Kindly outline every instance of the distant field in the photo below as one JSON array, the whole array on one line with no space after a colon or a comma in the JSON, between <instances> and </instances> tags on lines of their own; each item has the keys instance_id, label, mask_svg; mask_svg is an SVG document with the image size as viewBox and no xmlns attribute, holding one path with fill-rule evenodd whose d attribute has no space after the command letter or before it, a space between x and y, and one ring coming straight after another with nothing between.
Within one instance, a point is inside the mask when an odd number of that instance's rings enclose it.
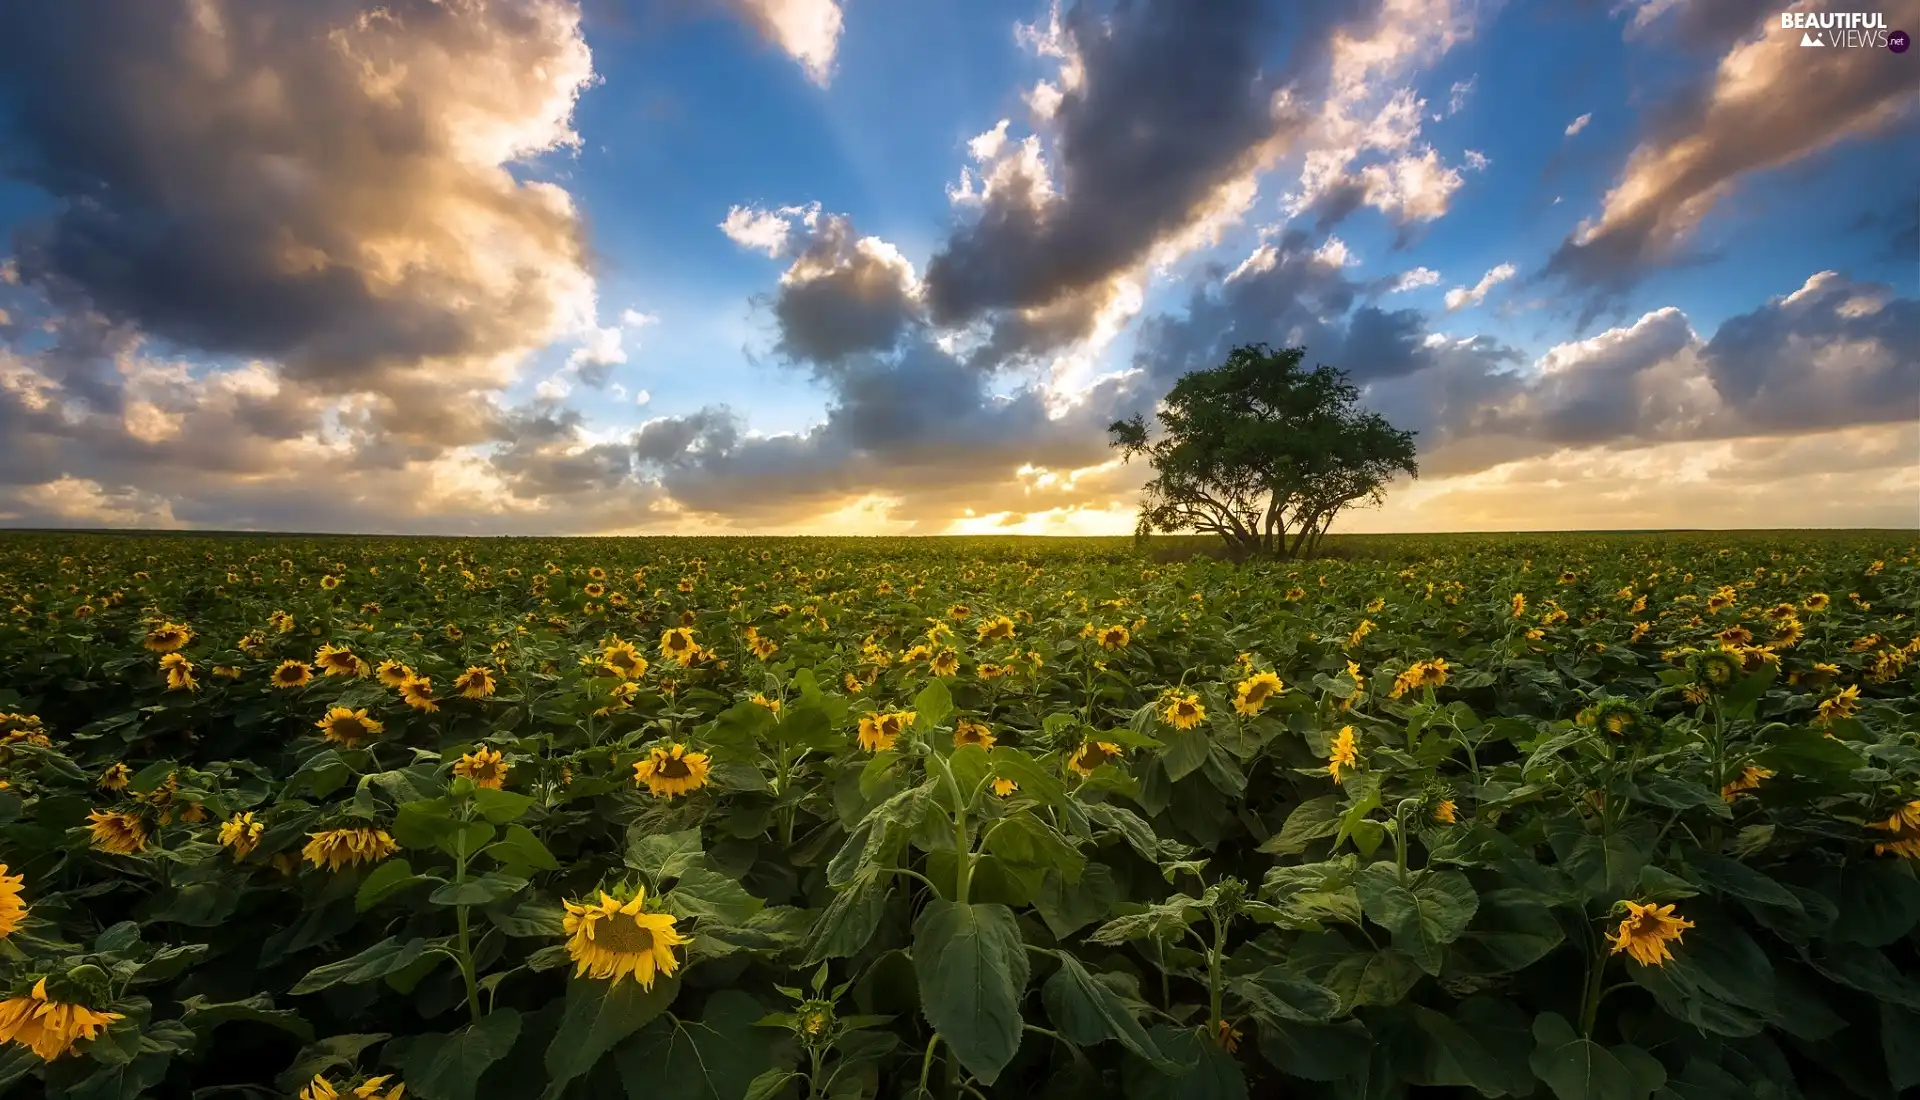
<instances>
[{"instance_id":1,"label":"distant field","mask_svg":"<svg viewBox=\"0 0 1920 1100\"><path fill-rule=\"evenodd\" d=\"M0 1086L74 1097L333 1095L327 1082L392 1075L365 1096L688 1098L1433 1096L1743 1097L1792 1079L1806 1095L1891 1095L1920 1084L1920 683L1920 544L1911 530L1332 536L1321 560L1233 566L1204 539L490 539L26 532L0 535L0 877Z\"/></svg>"}]
</instances>

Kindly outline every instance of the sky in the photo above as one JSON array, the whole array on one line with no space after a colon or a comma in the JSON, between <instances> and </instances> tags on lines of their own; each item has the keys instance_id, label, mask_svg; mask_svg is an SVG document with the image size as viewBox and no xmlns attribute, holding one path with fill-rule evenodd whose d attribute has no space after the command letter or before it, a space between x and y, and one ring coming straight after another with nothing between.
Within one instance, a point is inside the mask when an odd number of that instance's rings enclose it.
<instances>
[{"instance_id":1,"label":"sky","mask_svg":"<svg viewBox=\"0 0 1920 1100\"><path fill-rule=\"evenodd\" d=\"M1867 0L1867 7L1758 0L65 0L0 8L0 525L474 534L1101 534L1130 532L1146 468L1117 460L1106 425L1154 409L1176 379L1250 343L1292 348L1347 372L1368 407L1416 434L1420 471L1335 531L1920 526L1920 52L1885 48L1890 32L1920 32L1920 0ZM1781 15L1863 10L1876 30L1822 30L1815 49Z\"/></svg>"}]
</instances>

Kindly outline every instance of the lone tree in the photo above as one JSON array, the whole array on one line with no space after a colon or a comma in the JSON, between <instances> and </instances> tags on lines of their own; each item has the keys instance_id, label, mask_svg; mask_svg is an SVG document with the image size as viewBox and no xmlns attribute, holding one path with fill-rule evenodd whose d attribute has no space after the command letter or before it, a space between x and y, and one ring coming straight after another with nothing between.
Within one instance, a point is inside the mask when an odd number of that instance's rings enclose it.
<instances>
[{"instance_id":1,"label":"lone tree","mask_svg":"<svg viewBox=\"0 0 1920 1100\"><path fill-rule=\"evenodd\" d=\"M1128 459L1144 454L1157 475L1145 486L1137 533L1196 531L1220 534L1236 559L1259 555L1289 558L1312 553L1338 513L1357 502L1379 503L1396 472L1418 477L1412 432L1396 430L1379 415L1357 408L1359 392L1340 370L1325 365L1303 370L1304 347L1273 350L1263 343L1236 347L1219 367L1186 373L1172 388L1158 414L1161 438L1151 441L1141 415L1110 425L1111 442Z\"/></svg>"}]
</instances>

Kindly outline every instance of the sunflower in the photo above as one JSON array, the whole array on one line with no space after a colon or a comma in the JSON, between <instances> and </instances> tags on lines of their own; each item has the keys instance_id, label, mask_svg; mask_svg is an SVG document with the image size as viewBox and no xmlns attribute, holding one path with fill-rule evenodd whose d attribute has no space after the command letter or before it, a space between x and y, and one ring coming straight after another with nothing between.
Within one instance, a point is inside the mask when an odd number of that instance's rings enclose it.
<instances>
[{"instance_id":1,"label":"sunflower","mask_svg":"<svg viewBox=\"0 0 1920 1100\"><path fill-rule=\"evenodd\" d=\"M604 595L606 590L604 585L597 582L590 582L584 586L583 591L589 599L599 599Z\"/></svg>"},{"instance_id":2,"label":"sunflower","mask_svg":"<svg viewBox=\"0 0 1920 1100\"><path fill-rule=\"evenodd\" d=\"M132 771L126 763L115 763L105 770L97 782L99 788L109 791L119 791L125 789L130 783L132 776Z\"/></svg>"},{"instance_id":3,"label":"sunflower","mask_svg":"<svg viewBox=\"0 0 1920 1100\"><path fill-rule=\"evenodd\" d=\"M244 812L235 815L221 825L218 834L219 843L232 851L235 861L244 860L254 849L264 831L264 824L257 821L253 812Z\"/></svg>"},{"instance_id":4,"label":"sunflower","mask_svg":"<svg viewBox=\"0 0 1920 1100\"><path fill-rule=\"evenodd\" d=\"M322 1075L316 1075L309 1084L302 1088L297 1095L297 1100L339 1100L339 1091Z\"/></svg>"},{"instance_id":5,"label":"sunflower","mask_svg":"<svg viewBox=\"0 0 1920 1100\"><path fill-rule=\"evenodd\" d=\"M1511 617L1517 619L1523 617L1527 610L1527 599L1523 593L1514 593L1510 599Z\"/></svg>"},{"instance_id":6,"label":"sunflower","mask_svg":"<svg viewBox=\"0 0 1920 1100\"><path fill-rule=\"evenodd\" d=\"M762 661L769 660L778 651L779 647L772 639L757 635L749 640L749 647L754 656Z\"/></svg>"},{"instance_id":7,"label":"sunflower","mask_svg":"<svg viewBox=\"0 0 1920 1100\"><path fill-rule=\"evenodd\" d=\"M647 671L648 663L634 646L616 636L602 648L602 664L624 680L638 679Z\"/></svg>"},{"instance_id":8,"label":"sunflower","mask_svg":"<svg viewBox=\"0 0 1920 1100\"><path fill-rule=\"evenodd\" d=\"M1733 803L1741 793L1756 789L1763 780L1773 777L1775 773L1768 769L1753 765L1747 765L1741 775L1724 785L1721 792L1724 802Z\"/></svg>"},{"instance_id":9,"label":"sunflower","mask_svg":"<svg viewBox=\"0 0 1920 1100\"><path fill-rule=\"evenodd\" d=\"M289 659L281 662L271 675L271 682L275 688L290 689L302 687L308 684L312 678L312 667L304 662Z\"/></svg>"},{"instance_id":10,"label":"sunflower","mask_svg":"<svg viewBox=\"0 0 1920 1100\"><path fill-rule=\"evenodd\" d=\"M503 754L481 744L473 752L462 755L452 768L453 774L467 778L477 787L495 790L501 790L511 765L505 764Z\"/></svg>"},{"instance_id":11,"label":"sunflower","mask_svg":"<svg viewBox=\"0 0 1920 1100\"><path fill-rule=\"evenodd\" d=\"M93 847L109 853L128 855L139 853L145 849L147 841L146 827L139 817L127 812L94 810L88 813Z\"/></svg>"},{"instance_id":12,"label":"sunflower","mask_svg":"<svg viewBox=\"0 0 1920 1100\"><path fill-rule=\"evenodd\" d=\"M281 610L276 610L269 617L269 624L277 633L284 634L291 632L295 625L295 620L291 615Z\"/></svg>"},{"instance_id":13,"label":"sunflower","mask_svg":"<svg viewBox=\"0 0 1920 1100\"><path fill-rule=\"evenodd\" d=\"M1399 698L1408 691L1427 686L1441 687L1446 683L1449 669L1445 659L1437 657L1429 660L1416 661L1398 675L1390 693L1391 698Z\"/></svg>"},{"instance_id":14,"label":"sunflower","mask_svg":"<svg viewBox=\"0 0 1920 1100\"><path fill-rule=\"evenodd\" d=\"M161 657L159 667L165 678L168 691L198 691L198 685L194 675L195 667L182 653L167 653Z\"/></svg>"},{"instance_id":15,"label":"sunflower","mask_svg":"<svg viewBox=\"0 0 1920 1100\"><path fill-rule=\"evenodd\" d=\"M120 1013L96 1011L80 1005L58 1002L48 996L45 977L41 977L27 997L16 997L0 1003L0 1042L16 1042L30 1049L46 1063L72 1052L75 1042L93 1039L102 1028L125 1017Z\"/></svg>"},{"instance_id":16,"label":"sunflower","mask_svg":"<svg viewBox=\"0 0 1920 1100\"><path fill-rule=\"evenodd\" d=\"M380 683L387 687L397 689L414 675L413 669L396 659L386 659L381 662L376 670L376 675Z\"/></svg>"},{"instance_id":17,"label":"sunflower","mask_svg":"<svg viewBox=\"0 0 1920 1100\"><path fill-rule=\"evenodd\" d=\"M1857 712L1859 704L1859 685L1850 685L1818 704L1816 724L1827 725L1836 719L1848 719Z\"/></svg>"},{"instance_id":18,"label":"sunflower","mask_svg":"<svg viewBox=\"0 0 1920 1100\"><path fill-rule=\"evenodd\" d=\"M692 792L706 785L710 769L710 758L702 752L689 752L684 745L676 743L668 747L655 746L647 756L634 764L636 785L645 784L653 795L669 799Z\"/></svg>"},{"instance_id":19,"label":"sunflower","mask_svg":"<svg viewBox=\"0 0 1920 1100\"><path fill-rule=\"evenodd\" d=\"M967 745L977 745L984 749L991 748L996 742L996 738L988 726L970 719L961 719L957 724L952 738L955 749Z\"/></svg>"},{"instance_id":20,"label":"sunflower","mask_svg":"<svg viewBox=\"0 0 1920 1100\"><path fill-rule=\"evenodd\" d=\"M1348 725L1339 730L1330 748L1328 773L1336 783L1341 782L1343 770L1357 768L1359 761L1357 743L1353 727Z\"/></svg>"},{"instance_id":21,"label":"sunflower","mask_svg":"<svg viewBox=\"0 0 1920 1100\"><path fill-rule=\"evenodd\" d=\"M779 713L782 708L781 700L774 698L769 698L763 693L756 693L749 699L750 703L761 707L775 714Z\"/></svg>"},{"instance_id":22,"label":"sunflower","mask_svg":"<svg viewBox=\"0 0 1920 1100\"><path fill-rule=\"evenodd\" d=\"M1304 599L1307 594L1305 589L1299 586L1293 586L1288 589L1284 595L1284 599L1289 602L1297 602Z\"/></svg>"},{"instance_id":23,"label":"sunflower","mask_svg":"<svg viewBox=\"0 0 1920 1100\"><path fill-rule=\"evenodd\" d=\"M8 866L0 862L0 939L8 936L17 929L27 914L28 909L22 900L24 875L7 875Z\"/></svg>"},{"instance_id":24,"label":"sunflower","mask_svg":"<svg viewBox=\"0 0 1920 1100\"><path fill-rule=\"evenodd\" d=\"M314 725L322 730L326 739L336 742L347 748L357 748L363 743L371 740L384 731L383 723L370 717L365 708L357 710L342 706L334 706Z\"/></svg>"},{"instance_id":25,"label":"sunflower","mask_svg":"<svg viewBox=\"0 0 1920 1100\"><path fill-rule=\"evenodd\" d=\"M1434 822L1441 824L1455 824L1457 820L1457 810L1456 803L1451 799L1441 799L1434 807L1431 815Z\"/></svg>"},{"instance_id":26,"label":"sunflower","mask_svg":"<svg viewBox=\"0 0 1920 1100\"><path fill-rule=\"evenodd\" d=\"M341 579L337 576L331 575L324 575L320 581L320 586L325 590L331 591L338 588L341 583Z\"/></svg>"},{"instance_id":27,"label":"sunflower","mask_svg":"<svg viewBox=\"0 0 1920 1100\"><path fill-rule=\"evenodd\" d=\"M858 740L863 750L874 753L890 750L899 736L915 718L914 712L887 712L877 714L869 713L861 716L858 729Z\"/></svg>"},{"instance_id":28,"label":"sunflower","mask_svg":"<svg viewBox=\"0 0 1920 1100\"><path fill-rule=\"evenodd\" d=\"M329 677L349 677L363 674L367 669L366 663L354 654L348 646L328 644L323 646L316 652L313 663Z\"/></svg>"},{"instance_id":29,"label":"sunflower","mask_svg":"<svg viewBox=\"0 0 1920 1100\"><path fill-rule=\"evenodd\" d=\"M700 647L696 642L691 628L683 626L668 629L663 633L659 644L660 652L665 659L683 664L689 663L700 653Z\"/></svg>"},{"instance_id":30,"label":"sunflower","mask_svg":"<svg viewBox=\"0 0 1920 1100\"><path fill-rule=\"evenodd\" d=\"M395 1085L392 1089L382 1092L387 1081L391 1079L391 1073L369 1078L353 1089L351 1095L358 1100L402 1100L405 1093L405 1084Z\"/></svg>"},{"instance_id":31,"label":"sunflower","mask_svg":"<svg viewBox=\"0 0 1920 1100\"><path fill-rule=\"evenodd\" d=\"M1370 619L1363 618L1348 636L1346 647L1351 648L1358 646L1365 637L1373 631L1374 625Z\"/></svg>"},{"instance_id":32,"label":"sunflower","mask_svg":"<svg viewBox=\"0 0 1920 1100\"><path fill-rule=\"evenodd\" d=\"M977 636L981 641L1011 639L1015 634L1015 623L1007 616L1001 615L981 623L977 629Z\"/></svg>"},{"instance_id":33,"label":"sunflower","mask_svg":"<svg viewBox=\"0 0 1920 1100\"><path fill-rule=\"evenodd\" d=\"M399 849L387 831L366 827L352 827L309 833L309 843L302 849L302 857L313 866L335 871L347 866L377 862L391 855Z\"/></svg>"},{"instance_id":34,"label":"sunflower","mask_svg":"<svg viewBox=\"0 0 1920 1100\"><path fill-rule=\"evenodd\" d=\"M951 648L942 648L931 656L929 663L929 668L937 677L952 677L957 673L960 662L959 654Z\"/></svg>"},{"instance_id":35,"label":"sunflower","mask_svg":"<svg viewBox=\"0 0 1920 1100\"><path fill-rule=\"evenodd\" d=\"M1608 937L1613 955L1624 951L1642 965L1654 966L1663 965L1673 958L1666 944L1680 941L1685 929L1694 927L1693 923L1675 916L1673 904L1623 902L1629 915L1622 920L1616 932Z\"/></svg>"},{"instance_id":36,"label":"sunflower","mask_svg":"<svg viewBox=\"0 0 1920 1100\"><path fill-rule=\"evenodd\" d=\"M1018 782L1006 777L1002 776L994 778L991 782L991 789L997 797L1006 798L1019 790Z\"/></svg>"},{"instance_id":37,"label":"sunflower","mask_svg":"<svg viewBox=\"0 0 1920 1100\"><path fill-rule=\"evenodd\" d=\"M1205 717L1205 709L1196 694L1173 692L1165 697L1162 719L1177 729L1186 730L1196 727Z\"/></svg>"},{"instance_id":38,"label":"sunflower","mask_svg":"<svg viewBox=\"0 0 1920 1100\"><path fill-rule=\"evenodd\" d=\"M439 709L433 698L431 680L426 677L414 676L400 684L399 691L403 700L408 706L424 713L434 713Z\"/></svg>"},{"instance_id":39,"label":"sunflower","mask_svg":"<svg viewBox=\"0 0 1920 1100\"><path fill-rule=\"evenodd\" d=\"M1823 592L1815 592L1806 597L1802 605L1809 612L1820 612L1826 610L1830 604L1830 596Z\"/></svg>"},{"instance_id":40,"label":"sunflower","mask_svg":"<svg viewBox=\"0 0 1920 1100\"><path fill-rule=\"evenodd\" d=\"M471 699L482 699L492 696L496 690L491 671L483 666L471 666L454 680L453 686L463 697Z\"/></svg>"},{"instance_id":41,"label":"sunflower","mask_svg":"<svg viewBox=\"0 0 1920 1100\"><path fill-rule=\"evenodd\" d=\"M1284 684L1277 675L1271 672L1259 672L1237 684L1233 705L1236 712L1245 716L1257 715L1267 701L1284 690Z\"/></svg>"},{"instance_id":42,"label":"sunflower","mask_svg":"<svg viewBox=\"0 0 1920 1100\"><path fill-rule=\"evenodd\" d=\"M148 631L142 643L144 648L152 652L162 654L175 652L185 647L194 637L194 631L187 625L170 622L163 622Z\"/></svg>"},{"instance_id":43,"label":"sunflower","mask_svg":"<svg viewBox=\"0 0 1920 1100\"><path fill-rule=\"evenodd\" d=\"M1083 776L1090 776L1098 767L1117 761L1124 753L1115 743L1101 741L1091 741L1082 743L1069 759L1069 766L1076 772Z\"/></svg>"},{"instance_id":44,"label":"sunflower","mask_svg":"<svg viewBox=\"0 0 1920 1100\"><path fill-rule=\"evenodd\" d=\"M1096 639L1101 648L1108 650L1116 650L1125 648L1130 643L1130 633L1127 627L1123 625L1111 625L1097 630L1095 634Z\"/></svg>"},{"instance_id":45,"label":"sunflower","mask_svg":"<svg viewBox=\"0 0 1920 1100\"><path fill-rule=\"evenodd\" d=\"M1871 823L1871 828L1891 834L1886 842L1876 844L1874 849L1876 856L1891 852L1909 859L1920 859L1920 799L1905 804L1884 821Z\"/></svg>"},{"instance_id":46,"label":"sunflower","mask_svg":"<svg viewBox=\"0 0 1920 1100\"><path fill-rule=\"evenodd\" d=\"M643 887L624 905L612 895L601 890L599 903L564 901L563 931L568 935L567 952L576 964L575 975L616 982L630 975L643 989L650 990L657 975L671 977L679 965L672 949L689 942L673 929L678 918L666 913L648 912L644 910L645 892Z\"/></svg>"}]
</instances>

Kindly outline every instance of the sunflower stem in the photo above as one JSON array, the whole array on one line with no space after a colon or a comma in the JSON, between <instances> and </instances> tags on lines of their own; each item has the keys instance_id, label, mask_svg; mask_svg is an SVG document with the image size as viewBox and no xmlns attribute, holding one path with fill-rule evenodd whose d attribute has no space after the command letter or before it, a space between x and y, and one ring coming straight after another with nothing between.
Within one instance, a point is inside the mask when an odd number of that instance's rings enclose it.
<instances>
[{"instance_id":1,"label":"sunflower stem","mask_svg":"<svg viewBox=\"0 0 1920 1100\"><path fill-rule=\"evenodd\" d=\"M460 966L470 1015L475 1025L482 1021L483 1015L479 997L470 944L469 906L462 904L456 906L457 943ZM455 884L465 883L469 856L466 850L466 838L464 829L458 834Z\"/></svg>"}]
</instances>

